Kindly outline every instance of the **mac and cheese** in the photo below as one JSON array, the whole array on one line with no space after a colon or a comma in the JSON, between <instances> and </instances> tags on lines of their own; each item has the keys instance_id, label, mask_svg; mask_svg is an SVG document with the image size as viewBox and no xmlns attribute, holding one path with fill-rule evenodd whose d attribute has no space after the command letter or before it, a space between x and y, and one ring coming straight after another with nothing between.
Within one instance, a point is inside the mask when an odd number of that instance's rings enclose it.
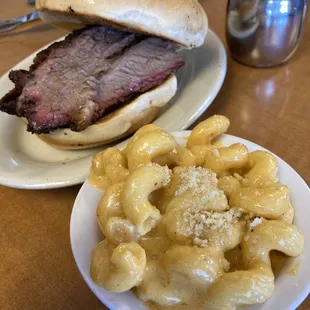
<instances>
[{"instance_id":1,"label":"mac and cheese","mask_svg":"<svg viewBox=\"0 0 310 310\"><path fill-rule=\"evenodd\" d=\"M109 291L122 292L133 289L139 299L152 309L171 308L181 310L197 309L214 310L236 309L243 306L262 303L272 296L275 285L273 250L295 257L303 251L304 237L293 224L294 212L287 187L278 183L277 161L271 154L261 151L249 152L244 144L236 144L226 147L218 147L212 144L212 140L228 130L229 120L223 116L213 116L196 126L188 138L186 146L178 145L173 137L155 125L143 126L130 140L125 150L110 148L96 155L93 159L89 182L105 191L97 209L98 223L105 237L92 252L90 271L92 280Z\"/></svg>"}]
</instances>

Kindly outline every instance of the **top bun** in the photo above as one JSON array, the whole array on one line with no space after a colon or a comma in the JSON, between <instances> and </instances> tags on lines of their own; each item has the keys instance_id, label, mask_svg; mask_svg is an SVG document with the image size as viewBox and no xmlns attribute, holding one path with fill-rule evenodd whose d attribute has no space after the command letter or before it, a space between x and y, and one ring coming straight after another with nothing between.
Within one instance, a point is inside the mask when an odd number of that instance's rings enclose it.
<instances>
[{"instance_id":1,"label":"top bun","mask_svg":"<svg viewBox=\"0 0 310 310\"><path fill-rule=\"evenodd\" d=\"M168 39L177 43L189 49L203 45L208 29L208 19L203 9L197 0L96 0L36 0L36 7L44 21L55 24L57 26L68 30L68 24L71 24L70 29L78 28L84 25L94 24L109 25L118 28L145 33Z\"/></svg>"}]
</instances>

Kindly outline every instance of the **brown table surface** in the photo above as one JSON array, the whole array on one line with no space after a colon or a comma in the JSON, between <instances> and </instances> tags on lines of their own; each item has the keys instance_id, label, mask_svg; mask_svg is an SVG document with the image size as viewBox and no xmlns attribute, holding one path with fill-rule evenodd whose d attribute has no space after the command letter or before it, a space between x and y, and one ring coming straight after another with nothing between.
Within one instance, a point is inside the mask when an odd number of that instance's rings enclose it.
<instances>
[{"instance_id":1,"label":"brown table surface","mask_svg":"<svg viewBox=\"0 0 310 310\"><path fill-rule=\"evenodd\" d=\"M71 252L69 236L69 224L72 205L80 187L38 191L31 191L15 189L0 186L0 244L1 248L0 261L0 309L106 309L87 287L77 269ZM294 168L309 185L310 181L310 145L309 141L310 133L310 86L308 82L310 74L310 27L309 22L301 46L289 63L282 67L261 70L245 67L229 59L227 77L219 94L210 108L206 111L201 120L216 113L228 116L231 121L230 133L258 143L280 156ZM0 36L0 76L35 50L63 35L63 33L39 22L35 27ZM210 26L224 42L224 23L226 0L207 0L202 2L209 16ZM12 18L27 13L32 9L25 4L26 0L1 1L0 20ZM310 296L299 309L310 309Z\"/></svg>"}]
</instances>

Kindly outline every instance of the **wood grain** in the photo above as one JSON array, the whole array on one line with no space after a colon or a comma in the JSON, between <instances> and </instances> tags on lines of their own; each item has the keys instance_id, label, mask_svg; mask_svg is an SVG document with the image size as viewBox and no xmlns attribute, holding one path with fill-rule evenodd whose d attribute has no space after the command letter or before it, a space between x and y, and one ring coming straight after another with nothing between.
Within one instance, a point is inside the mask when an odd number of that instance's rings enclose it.
<instances>
[{"instance_id":1,"label":"wood grain","mask_svg":"<svg viewBox=\"0 0 310 310\"><path fill-rule=\"evenodd\" d=\"M1 229L0 240L1 249L0 268L1 279L0 290L0 309L106 309L87 287L76 268L71 251L69 237L69 225L71 209L79 187L75 187L45 191L30 191L13 189L0 186L0 202L1 210L0 225ZM310 133L309 119L310 115L310 87L307 81L310 74L310 55L308 51L310 47L310 28L308 23L301 46L289 63L284 66L270 69L254 69L243 66L229 59L227 76L222 89L212 105L201 119L214 114L223 114L229 117L232 123L229 133L248 139L269 149L287 161L305 180L309 185L310 181L310 145L309 141ZM29 28L18 30L5 35L0 35L0 76L21 60L39 48L64 34L62 32L40 22L36 22ZM210 26L224 42L225 9L226 1L222 0L201 1L209 16ZM26 1L11 0L1 2L0 20L12 18L29 12L34 8L26 6ZM310 309L310 297L298 309L303 310Z\"/></svg>"}]
</instances>

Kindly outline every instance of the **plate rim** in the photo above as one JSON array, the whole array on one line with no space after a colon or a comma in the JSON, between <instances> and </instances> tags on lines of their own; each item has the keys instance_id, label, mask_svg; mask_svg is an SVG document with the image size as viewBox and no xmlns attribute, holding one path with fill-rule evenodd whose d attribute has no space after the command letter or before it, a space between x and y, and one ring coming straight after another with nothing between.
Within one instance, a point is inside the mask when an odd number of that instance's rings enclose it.
<instances>
[{"instance_id":1,"label":"plate rim","mask_svg":"<svg viewBox=\"0 0 310 310\"><path fill-rule=\"evenodd\" d=\"M61 180L53 180L53 177L49 177L47 181L45 177L39 177L34 180L30 180L15 174L11 176L7 171L4 175L0 174L0 185L14 188L30 190L41 190L57 188L62 188L82 184L85 180L88 174L89 165L83 175L76 175L76 176L69 174L69 176L60 181ZM175 130L184 130L191 126L209 107L213 102L223 85L227 72L227 55L226 50L222 41L216 33L210 29L204 44L207 44L208 37L211 36L215 43L214 46L217 51L219 62L217 64L220 69L218 70L219 74L216 80L216 82L212 91L202 104L198 106L195 112L182 123L184 124ZM38 49L20 61L0 77L0 81L7 78L10 71L19 66L25 61L33 55L33 59L38 52L56 42L63 39L65 37L61 37ZM0 112L0 119L7 116ZM92 155L84 157L90 159ZM115 144L117 146L125 141ZM63 166L63 170L68 167ZM10 122L14 121L13 117ZM46 166L49 170L48 164ZM177 105L177 102L173 103ZM1 173L1 166L0 171Z\"/></svg>"},{"instance_id":2,"label":"plate rim","mask_svg":"<svg viewBox=\"0 0 310 310\"><path fill-rule=\"evenodd\" d=\"M73 257L76 265L83 279L89 288L93 293L104 305L108 307L112 310L117 310L114 305L107 300L103 300L102 295L97 291L100 287L91 281L90 277L86 274L82 268L78 263L76 256L77 255L74 249L74 236L73 238L74 230L74 216L78 203L81 198L86 187L89 186L95 191L100 191L89 184L87 179L81 187L77 195L73 205L71 214L70 219L70 244ZM295 175L299 181L303 186L305 192L310 198L310 188L301 176L285 161L280 157L274 153L270 151L264 147L258 144L243 138L236 136L228 134L224 134L221 136L237 139L239 143L243 143L247 146L248 145L255 147L259 147L259 149L266 151L272 154L282 164L286 165L289 170L290 175ZM309 278L308 283L290 303L287 310L294 310L306 299L310 292L310 280ZM179 136L180 138L184 138L188 136L191 132L191 130L184 130L180 131L174 131L169 133L175 136ZM253 305L253 307L259 307L256 309L260 309L264 310L265 303L261 304ZM306 233L305 236L305 243L307 242ZM285 270L282 271L284 274ZM248 309L247 307L244 309ZM299 255L302 256L303 254Z\"/></svg>"}]
</instances>

